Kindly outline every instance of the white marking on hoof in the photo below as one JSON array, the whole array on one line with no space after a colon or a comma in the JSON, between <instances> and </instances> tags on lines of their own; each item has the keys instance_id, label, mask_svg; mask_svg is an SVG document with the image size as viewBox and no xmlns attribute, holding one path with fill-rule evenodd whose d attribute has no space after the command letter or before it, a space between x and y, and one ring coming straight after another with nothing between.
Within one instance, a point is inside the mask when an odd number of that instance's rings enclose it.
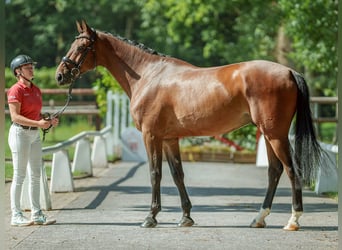
<instances>
[{"instance_id":1,"label":"white marking on hoof","mask_svg":"<svg viewBox=\"0 0 342 250\"><path fill-rule=\"evenodd\" d=\"M265 228L266 226L266 225L265 221L259 222L258 222L254 219L252 223L250 225L251 228Z\"/></svg>"},{"instance_id":2,"label":"white marking on hoof","mask_svg":"<svg viewBox=\"0 0 342 250\"><path fill-rule=\"evenodd\" d=\"M304 212L300 211L294 211L292 208L292 214L287 224L283 229L289 231L298 231L300 227L299 222L298 223L299 218L302 214Z\"/></svg>"},{"instance_id":3,"label":"white marking on hoof","mask_svg":"<svg viewBox=\"0 0 342 250\"><path fill-rule=\"evenodd\" d=\"M258 215L256 217L251 224L250 227L255 228L262 228L266 227L265 217L269 215L270 213L270 209L268 208L265 209L261 208Z\"/></svg>"},{"instance_id":4,"label":"white marking on hoof","mask_svg":"<svg viewBox=\"0 0 342 250\"><path fill-rule=\"evenodd\" d=\"M298 225L300 224L292 224L288 223L283 229L287 231L298 231L300 226Z\"/></svg>"}]
</instances>

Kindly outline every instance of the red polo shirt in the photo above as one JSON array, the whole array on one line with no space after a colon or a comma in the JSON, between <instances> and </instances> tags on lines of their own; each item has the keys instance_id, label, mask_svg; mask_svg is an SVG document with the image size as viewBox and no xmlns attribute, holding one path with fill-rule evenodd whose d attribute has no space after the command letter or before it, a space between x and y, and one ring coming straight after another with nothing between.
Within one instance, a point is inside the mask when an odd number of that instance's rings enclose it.
<instances>
[{"instance_id":1,"label":"red polo shirt","mask_svg":"<svg viewBox=\"0 0 342 250\"><path fill-rule=\"evenodd\" d=\"M42 107L42 97L41 92L39 88L33 84L31 84L31 87L27 87L24 83L18 82L12 86L8 91L7 93L8 103L20 103L21 105L20 115L21 115L32 120L39 120L41 119L40 115Z\"/></svg>"}]
</instances>

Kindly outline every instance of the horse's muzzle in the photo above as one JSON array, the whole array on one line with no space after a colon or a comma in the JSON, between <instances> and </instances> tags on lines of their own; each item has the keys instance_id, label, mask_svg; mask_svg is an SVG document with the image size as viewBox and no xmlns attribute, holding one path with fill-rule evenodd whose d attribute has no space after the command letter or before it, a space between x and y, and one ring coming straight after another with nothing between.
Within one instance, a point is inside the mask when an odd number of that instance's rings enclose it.
<instances>
[{"instance_id":1,"label":"horse's muzzle","mask_svg":"<svg viewBox=\"0 0 342 250\"><path fill-rule=\"evenodd\" d=\"M56 73L55 79L56 79L58 85L67 85L72 83L72 78L70 73L68 74L64 74L60 72Z\"/></svg>"},{"instance_id":2,"label":"horse's muzzle","mask_svg":"<svg viewBox=\"0 0 342 250\"><path fill-rule=\"evenodd\" d=\"M57 73L55 78L58 84L61 85L63 84L63 80L64 78L62 73Z\"/></svg>"}]
</instances>

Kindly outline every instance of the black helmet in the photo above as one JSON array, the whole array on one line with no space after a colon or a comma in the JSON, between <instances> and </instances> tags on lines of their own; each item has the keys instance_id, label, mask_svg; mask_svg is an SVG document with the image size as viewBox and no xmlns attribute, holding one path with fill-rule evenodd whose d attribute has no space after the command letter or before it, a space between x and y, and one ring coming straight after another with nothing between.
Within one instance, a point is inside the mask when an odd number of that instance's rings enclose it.
<instances>
[{"instance_id":1,"label":"black helmet","mask_svg":"<svg viewBox=\"0 0 342 250\"><path fill-rule=\"evenodd\" d=\"M10 65L11 69L15 76L15 70L23 65L30 64L38 64L32 60L32 58L26 55L18 55L12 60Z\"/></svg>"}]
</instances>

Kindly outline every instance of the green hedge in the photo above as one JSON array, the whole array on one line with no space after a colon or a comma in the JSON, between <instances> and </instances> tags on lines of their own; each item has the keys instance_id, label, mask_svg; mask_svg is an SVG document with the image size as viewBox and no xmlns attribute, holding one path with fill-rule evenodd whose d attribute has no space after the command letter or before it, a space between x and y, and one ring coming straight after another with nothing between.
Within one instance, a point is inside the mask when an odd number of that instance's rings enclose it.
<instances>
[{"instance_id":1,"label":"green hedge","mask_svg":"<svg viewBox=\"0 0 342 250\"><path fill-rule=\"evenodd\" d=\"M49 68L43 67L41 68L36 68L34 74L35 72L34 76L37 81L37 85L41 88L55 88L57 87L55 77L55 68ZM12 72L10 68L5 68L5 87L8 88L10 87L17 81Z\"/></svg>"}]
</instances>

